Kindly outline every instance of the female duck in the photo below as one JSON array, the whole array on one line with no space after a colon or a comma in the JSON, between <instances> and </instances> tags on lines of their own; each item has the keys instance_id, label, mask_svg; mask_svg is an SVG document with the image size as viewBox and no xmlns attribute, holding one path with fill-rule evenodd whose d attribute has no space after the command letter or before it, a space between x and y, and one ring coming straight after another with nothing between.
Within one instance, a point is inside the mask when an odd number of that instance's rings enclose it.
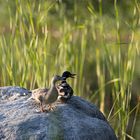
<instances>
[{"instance_id":1,"label":"female duck","mask_svg":"<svg viewBox=\"0 0 140 140\"><path fill-rule=\"evenodd\" d=\"M63 77L61 77L57 75L53 77L51 81L50 87L48 90L47 88L43 89L39 89L33 90L32 94L32 98L36 100L40 105L40 108L42 112L45 112L46 111L43 106L45 104L47 104L50 110L51 108L52 110L51 104L57 100L58 96L58 92L56 86L56 82L63 80Z\"/></svg>"}]
</instances>

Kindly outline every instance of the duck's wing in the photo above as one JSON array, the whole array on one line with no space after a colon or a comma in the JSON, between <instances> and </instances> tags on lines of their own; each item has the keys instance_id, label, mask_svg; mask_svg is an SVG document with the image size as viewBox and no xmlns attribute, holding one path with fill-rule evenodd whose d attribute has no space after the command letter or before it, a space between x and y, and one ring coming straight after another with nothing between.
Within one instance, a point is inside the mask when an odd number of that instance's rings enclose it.
<instances>
[{"instance_id":1,"label":"duck's wing","mask_svg":"<svg viewBox=\"0 0 140 140\"><path fill-rule=\"evenodd\" d=\"M59 85L58 88L58 92L60 96L66 96L64 95L68 96L66 95L71 96L73 95L73 90L69 84L67 83L63 83Z\"/></svg>"},{"instance_id":2,"label":"duck's wing","mask_svg":"<svg viewBox=\"0 0 140 140\"><path fill-rule=\"evenodd\" d=\"M38 98L40 97L38 96L45 96L45 95L48 91L50 89L46 88L40 88L32 90L32 97L33 99Z\"/></svg>"},{"instance_id":3,"label":"duck's wing","mask_svg":"<svg viewBox=\"0 0 140 140\"><path fill-rule=\"evenodd\" d=\"M40 88L32 90L32 92L33 94L37 93L41 93L48 92L49 89L47 88Z\"/></svg>"}]
</instances>

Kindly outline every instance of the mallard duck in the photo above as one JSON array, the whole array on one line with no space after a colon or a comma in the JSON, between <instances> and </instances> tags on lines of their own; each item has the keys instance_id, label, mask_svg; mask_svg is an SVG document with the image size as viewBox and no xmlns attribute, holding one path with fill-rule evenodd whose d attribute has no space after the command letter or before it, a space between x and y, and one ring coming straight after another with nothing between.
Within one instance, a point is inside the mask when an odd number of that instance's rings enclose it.
<instances>
[{"instance_id":1,"label":"mallard duck","mask_svg":"<svg viewBox=\"0 0 140 140\"><path fill-rule=\"evenodd\" d=\"M46 111L43 106L45 104L47 104L49 108L49 109L53 109L52 108L51 104L56 101L58 96L58 92L56 88L56 82L63 80L64 78L57 75L53 77L50 84L50 88L49 89L45 88L41 89L37 89L32 91L32 98L36 100L40 105L40 108L41 112L45 112Z\"/></svg>"},{"instance_id":2,"label":"mallard duck","mask_svg":"<svg viewBox=\"0 0 140 140\"><path fill-rule=\"evenodd\" d=\"M66 82L67 78L72 77L70 78L74 78L76 74L73 74L68 71L64 71L66 72L63 72L62 76L63 78L62 82L57 86L59 97L58 95L58 100L59 100L64 103L68 101L66 100L69 100L73 94L73 90L67 82L67 80Z\"/></svg>"}]
</instances>

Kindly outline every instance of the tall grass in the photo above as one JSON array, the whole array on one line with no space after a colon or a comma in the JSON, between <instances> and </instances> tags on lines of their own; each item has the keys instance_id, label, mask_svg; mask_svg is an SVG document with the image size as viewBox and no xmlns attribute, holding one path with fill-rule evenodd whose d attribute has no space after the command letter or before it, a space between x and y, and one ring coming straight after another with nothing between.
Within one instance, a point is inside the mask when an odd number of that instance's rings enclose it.
<instances>
[{"instance_id":1,"label":"tall grass","mask_svg":"<svg viewBox=\"0 0 140 140\"><path fill-rule=\"evenodd\" d=\"M73 15L67 16L66 14L67 10L64 3L61 2L41 0L33 2L29 0L16 0L12 2L7 0L6 9L8 13L7 21L6 32L2 32L0 36L0 71L1 75L0 84L1 86L12 85L19 85L31 89L48 86L51 77L55 74L61 74L64 70L68 70L77 73L77 78L74 80L68 80L74 89L75 94L86 98L92 102L96 102L99 106L101 111L105 114L115 130L116 133L119 138L124 140L128 137L133 140L133 132L135 124L135 120L133 126L131 135L127 133L127 124L128 126L130 116L133 111L138 109L139 104L132 110L130 110L130 103L132 95L131 89L135 67L135 60L139 51L138 47L139 43L137 39L138 36L139 14L138 2L135 0L134 4L132 8L133 14L132 22L123 21L119 11L118 1L114 0L114 9L113 7L114 18L106 17L103 12L103 4L102 0L99 1L99 12L95 11L96 6L90 0L84 3L85 13L81 14L79 14L78 2L73 2ZM112 106L110 110L106 108L107 102ZM93 90L93 84L96 84L97 88ZM122 39L126 36L130 37L127 39ZM110 96L110 101L105 99ZM136 111L135 119L136 119L138 110ZM89 15L85 17L85 14Z\"/></svg>"}]
</instances>

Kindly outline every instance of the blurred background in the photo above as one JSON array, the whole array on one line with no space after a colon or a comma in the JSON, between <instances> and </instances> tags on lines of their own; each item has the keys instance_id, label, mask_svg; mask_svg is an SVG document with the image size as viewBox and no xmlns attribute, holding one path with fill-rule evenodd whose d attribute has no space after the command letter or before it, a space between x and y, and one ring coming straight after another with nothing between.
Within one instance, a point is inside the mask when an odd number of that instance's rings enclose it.
<instances>
[{"instance_id":1,"label":"blurred background","mask_svg":"<svg viewBox=\"0 0 140 140\"><path fill-rule=\"evenodd\" d=\"M75 94L84 98L97 105L104 114L114 129L116 134L120 140L138 140L140 135L139 133L140 125L140 114L139 110L140 98L140 2L137 0L110 0L106 1L100 0L76 0L72 1L64 0L39 0L35 1L31 0L0 0L0 81L0 86L17 85L30 89L41 87L48 87L51 77L55 74L62 74L63 71L67 70L77 74L77 78L68 81L74 90Z\"/></svg>"}]
</instances>

